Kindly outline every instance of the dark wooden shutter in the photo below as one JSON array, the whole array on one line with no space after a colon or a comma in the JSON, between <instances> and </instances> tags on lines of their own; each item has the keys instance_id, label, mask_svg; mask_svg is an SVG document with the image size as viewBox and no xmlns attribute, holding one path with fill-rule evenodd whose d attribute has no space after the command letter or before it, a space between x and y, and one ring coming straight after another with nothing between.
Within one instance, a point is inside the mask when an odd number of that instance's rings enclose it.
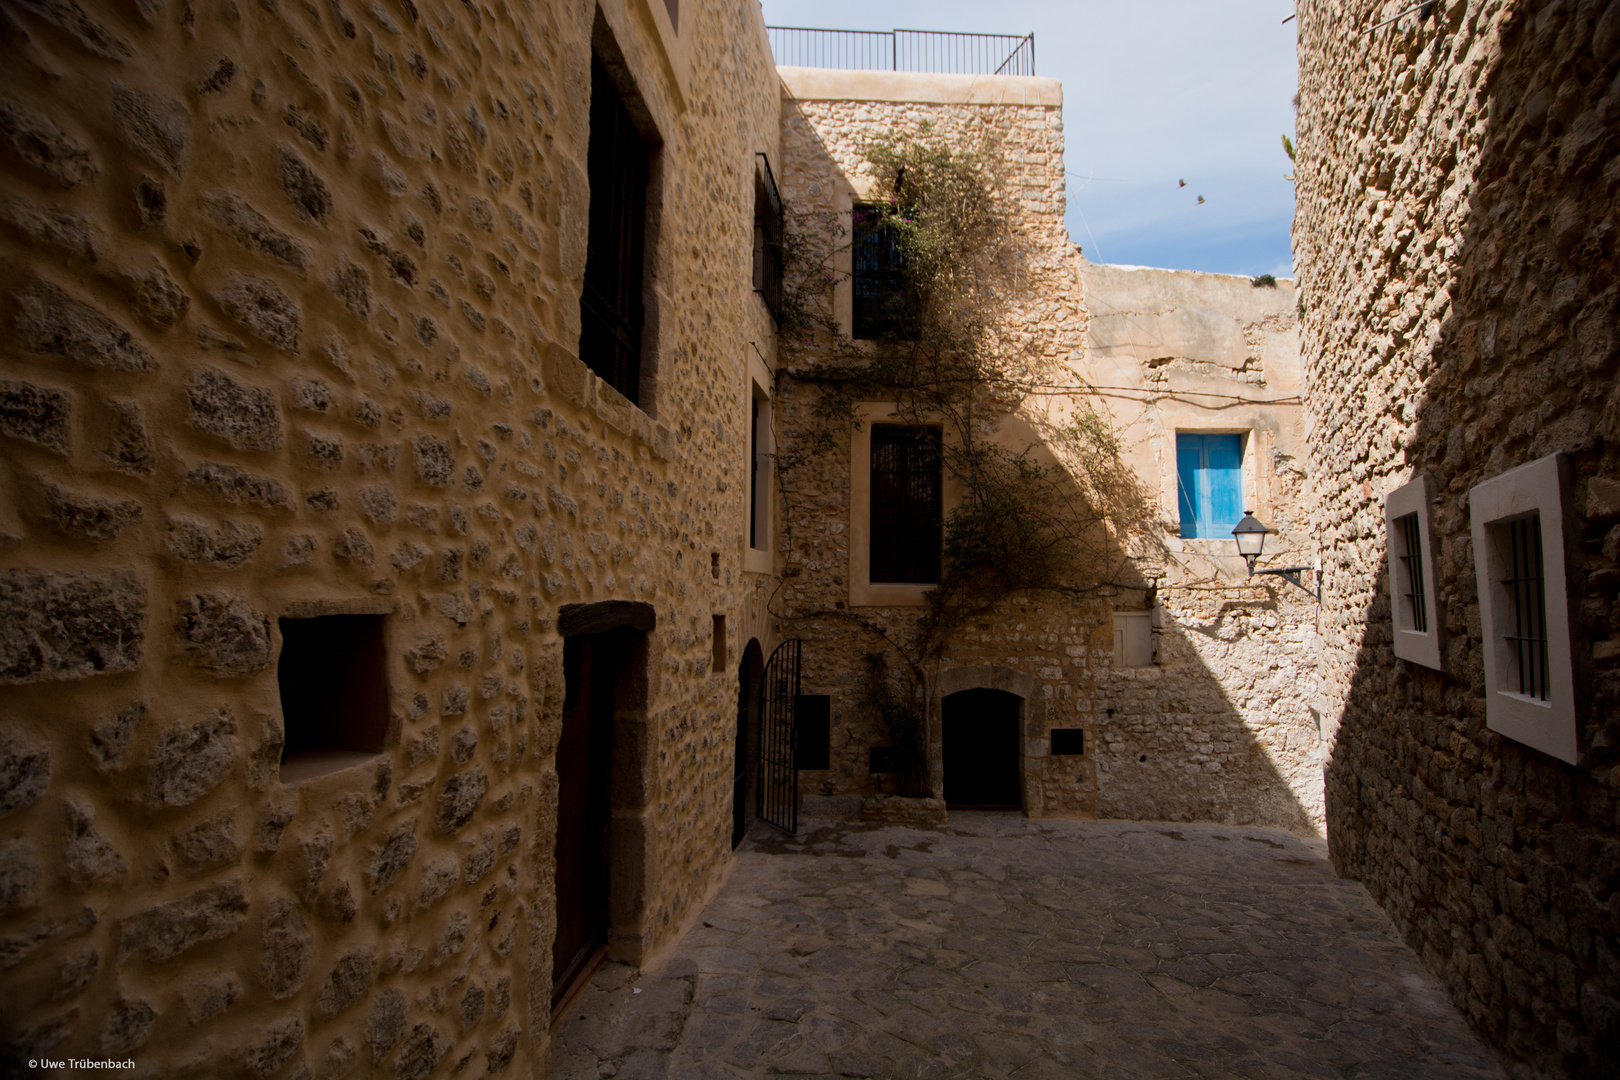
<instances>
[{"instance_id":1,"label":"dark wooden shutter","mask_svg":"<svg viewBox=\"0 0 1620 1080\"><path fill-rule=\"evenodd\" d=\"M871 435L869 581L876 583L930 584L939 582L942 532L942 482L939 428L873 425Z\"/></svg>"},{"instance_id":2,"label":"dark wooden shutter","mask_svg":"<svg viewBox=\"0 0 1620 1080\"><path fill-rule=\"evenodd\" d=\"M581 305L581 359L604 380L632 402L638 401L641 363L645 221L648 178L648 149L601 62L594 62L587 170L590 189L588 251Z\"/></svg>"}]
</instances>

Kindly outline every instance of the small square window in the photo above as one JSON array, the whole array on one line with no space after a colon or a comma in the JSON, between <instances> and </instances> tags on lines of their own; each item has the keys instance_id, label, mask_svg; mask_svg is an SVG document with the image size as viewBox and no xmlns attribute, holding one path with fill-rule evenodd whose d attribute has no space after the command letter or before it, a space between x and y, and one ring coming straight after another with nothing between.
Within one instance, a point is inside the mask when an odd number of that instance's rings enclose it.
<instances>
[{"instance_id":1,"label":"small square window","mask_svg":"<svg viewBox=\"0 0 1620 1080\"><path fill-rule=\"evenodd\" d=\"M306 776L348 763L357 755L375 754L384 748L389 722L383 615L332 615L309 618L285 618L278 620L282 643L277 672L284 725L283 781L291 774Z\"/></svg>"},{"instance_id":2,"label":"small square window","mask_svg":"<svg viewBox=\"0 0 1620 1080\"><path fill-rule=\"evenodd\" d=\"M1568 457L1553 454L1471 488L1469 500L1486 674L1487 727L1500 734L1572 764L1578 761L1578 720L1574 691L1571 613L1567 590L1566 521L1574 520L1568 505L1573 473Z\"/></svg>"},{"instance_id":3,"label":"small square window","mask_svg":"<svg viewBox=\"0 0 1620 1080\"><path fill-rule=\"evenodd\" d=\"M1232 532L1243 515L1242 455L1243 437L1239 434L1212 434L1177 432L1176 443L1180 535L1183 539L1206 538L1230 541Z\"/></svg>"},{"instance_id":4,"label":"small square window","mask_svg":"<svg viewBox=\"0 0 1620 1080\"><path fill-rule=\"evenodd\" d=\"M830 695L799 695L795 701L795 725L796 767L801 770L824 770L830 768Z\"/></svg>"},{"instance_id":5,"label":"small square window","mask_svg":"<svg viewBox=\"0 0 1620 1080\"><path fill-rule=\"evenodd\" d=\"M1153 664L1152 611L1117 611L1113 612L1114 628L1114 665L1119 668L1147 667Z\"/></svg>"},{"instance_id":6,"label":"small square window","mask_svg":"<svg viewBox=\"0 0 1620 1080\"><path fill-rule=\"evenodd\" d=\"M1050 753L1054 756L1084 756L1084 729L1075 728L1071 729L1051 729L1050 734Z\"/></svg>"},{"instance_id":7,"label":"small square window","mask_svg":"<svg viewBox=\"0 0 1620 1080\"><path fill-rule=\"evenodd\" d=\"M1443 670L1441 623L1435 589L1430 515L1431 506L1426 477L1420 476L1390 493L1385 500L1385 527L1389 558L1390 599L1393 625L1393 648L1396 656L1436 670Z\"/></svg>"}]
</instances>

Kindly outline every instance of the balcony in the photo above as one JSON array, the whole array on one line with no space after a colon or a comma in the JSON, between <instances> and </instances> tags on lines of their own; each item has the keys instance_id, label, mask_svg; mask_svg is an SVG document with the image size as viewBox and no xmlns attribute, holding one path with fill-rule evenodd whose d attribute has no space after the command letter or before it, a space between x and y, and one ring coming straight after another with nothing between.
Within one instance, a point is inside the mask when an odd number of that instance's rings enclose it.
<instances>
[{"instance_id":1,"label":"balcony","mask_svg":"<svg viewBox=\"0 0 1620 1080\"><path fill-rule=\"evenodd\" d=\"M1035 72L1034 33L1026 35L979 34L897 29L889 31L846 30L768 26L767 31L777 66L945 74L1034 76Z\"/></svg>"}]
</instances>

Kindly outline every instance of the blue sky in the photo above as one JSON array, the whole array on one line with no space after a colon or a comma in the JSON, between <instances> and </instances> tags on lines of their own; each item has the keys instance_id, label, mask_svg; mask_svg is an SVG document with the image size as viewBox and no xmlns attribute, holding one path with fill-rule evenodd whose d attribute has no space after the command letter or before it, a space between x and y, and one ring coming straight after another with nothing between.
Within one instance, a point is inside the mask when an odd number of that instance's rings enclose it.
<instances>
[{"instance_id":1,"label":"blue sky","mask_svg":"<svg viewBox=\"0 0 1620 1080\"><path fill-rule=\"evenodd\" d=\"M1291 275L1289 228L1293 212L1292 168L1281 147L1280 135L1293 136L1293 99L1297 83L1295 24L1280 22L1293 12L1293 0L1112 0L1005 0L995 5L948 0L881 2L846 0L763 0L766 22L775 25L860 29L902 28L990 33L1035 33L1037 73L1064 83L1069 231L1091 260L1242 274Z\"/></svg>"}]
</instances>

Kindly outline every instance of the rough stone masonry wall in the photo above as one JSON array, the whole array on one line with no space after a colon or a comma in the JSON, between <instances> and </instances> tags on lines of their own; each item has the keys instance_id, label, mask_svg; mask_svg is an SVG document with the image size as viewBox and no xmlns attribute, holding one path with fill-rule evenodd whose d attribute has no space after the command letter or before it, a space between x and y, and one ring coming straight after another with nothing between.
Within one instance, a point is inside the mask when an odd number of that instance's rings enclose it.
<instances>
[{"instance_id":1,"label":"rough stone masonry wall","mask_svg":"<svg viewBox=\"0 0 1620 1080\"><path fill-rule=\"evenodd\" d=\"M1031 288L1015 302L1009 333L1030 335L1047 363L1078 359L1085 318L1078 291L1078 254L1063 228L1062 121L1057 106L920 103L916 102L791 100L784 104L782 195L802 228L823 228L823 256L848 238L833 233L840 196L871 173L862 155L863 141L929 128L933 136L987 147L1005 171L1000 194L1028 248ZM845 620L843 613L859 615L902 643L913 639L922 607L849 608L849 432L840 429L831 447L807 456L818 390L787 375L778 382L777 415L782 494L784 583L771 603L782 636L804 639L803 691L832 695L832 769L803 774L806 790L841 796L894 790L893 781L868 772L868 746L889 743L860 694L865 654L886 650L880 637ZM1008 686L1014 672L1030 683L1025 722L1025 808L1032 815L1084 815L1094 811L1095 777L1091 764L1054 761L1047 753L1049 727L1090 727L1090 659L1110 643L1106 602L1020 598L956 634L947 652L924 671L931 689L937 692L942 675L952 688L969 668L990 672L983 684ZM930 772L936 795L940 781L937 729Z\"/></svg>"},{"instance_id":2,"label":"rough stone masonry wall","mask_svg":"<svg viewBox=\"0 0 1620 1080\"><path fill-rule=\"evenodd\" d=\"M1620 768L1620 606L1620 502L1608 496L1620 471L1617 393L1615 220L1620 159L1620 4L1598 2L1442 2L1434 22L1358 31L1407 5L1308 1L1299 7L1301 76L1296 247L1303 299L1312 467L1327 568L1322 669L1335 745L1327 776L1329 840L1337 869L1364 882L1516 1075L1598 1076L1620 1073ZM1581 765L1569 766L1486 730L1479 610L1467 503L1470 486L1556 451L1573 455L1583 559L1573 566ZM1443 675L1393 657L1381 505L1384 493L1422 471L1434 496L1438 614L1449 637Z\"/></svg>"},{"instance_id":3,"label":"rough stone masonry wall","mask_svg":"<svg viewBox=\"0 0 1620 1080\"><path fill-rule=\"evenodd\" d=\"M0 20L0 871L0 976L6 1058L133 1056L140 1076L333 1076L382 1068L403 1077L544 1069L549 998L556 744L563 690L557 605L621 597L657 606L642 772L640 920L618 944L638 954L669 935L727 858L732 677L709 673L709 616L738 602L743 488L726 477L744 455L740 358L763 315L749 285L753 152L774 148L777 93L752 4L709 2L682 14L696 78L678 109L645 17L612 3L626 60L666 138L661 226L651 257L664 304L651 418L597 382L572 357L585 238L592 4L282 3L8 4ZM391 726L384 754L300 785L279 782L278 616L326 612L386 614Z\"/></svg>"}]
</instances>

